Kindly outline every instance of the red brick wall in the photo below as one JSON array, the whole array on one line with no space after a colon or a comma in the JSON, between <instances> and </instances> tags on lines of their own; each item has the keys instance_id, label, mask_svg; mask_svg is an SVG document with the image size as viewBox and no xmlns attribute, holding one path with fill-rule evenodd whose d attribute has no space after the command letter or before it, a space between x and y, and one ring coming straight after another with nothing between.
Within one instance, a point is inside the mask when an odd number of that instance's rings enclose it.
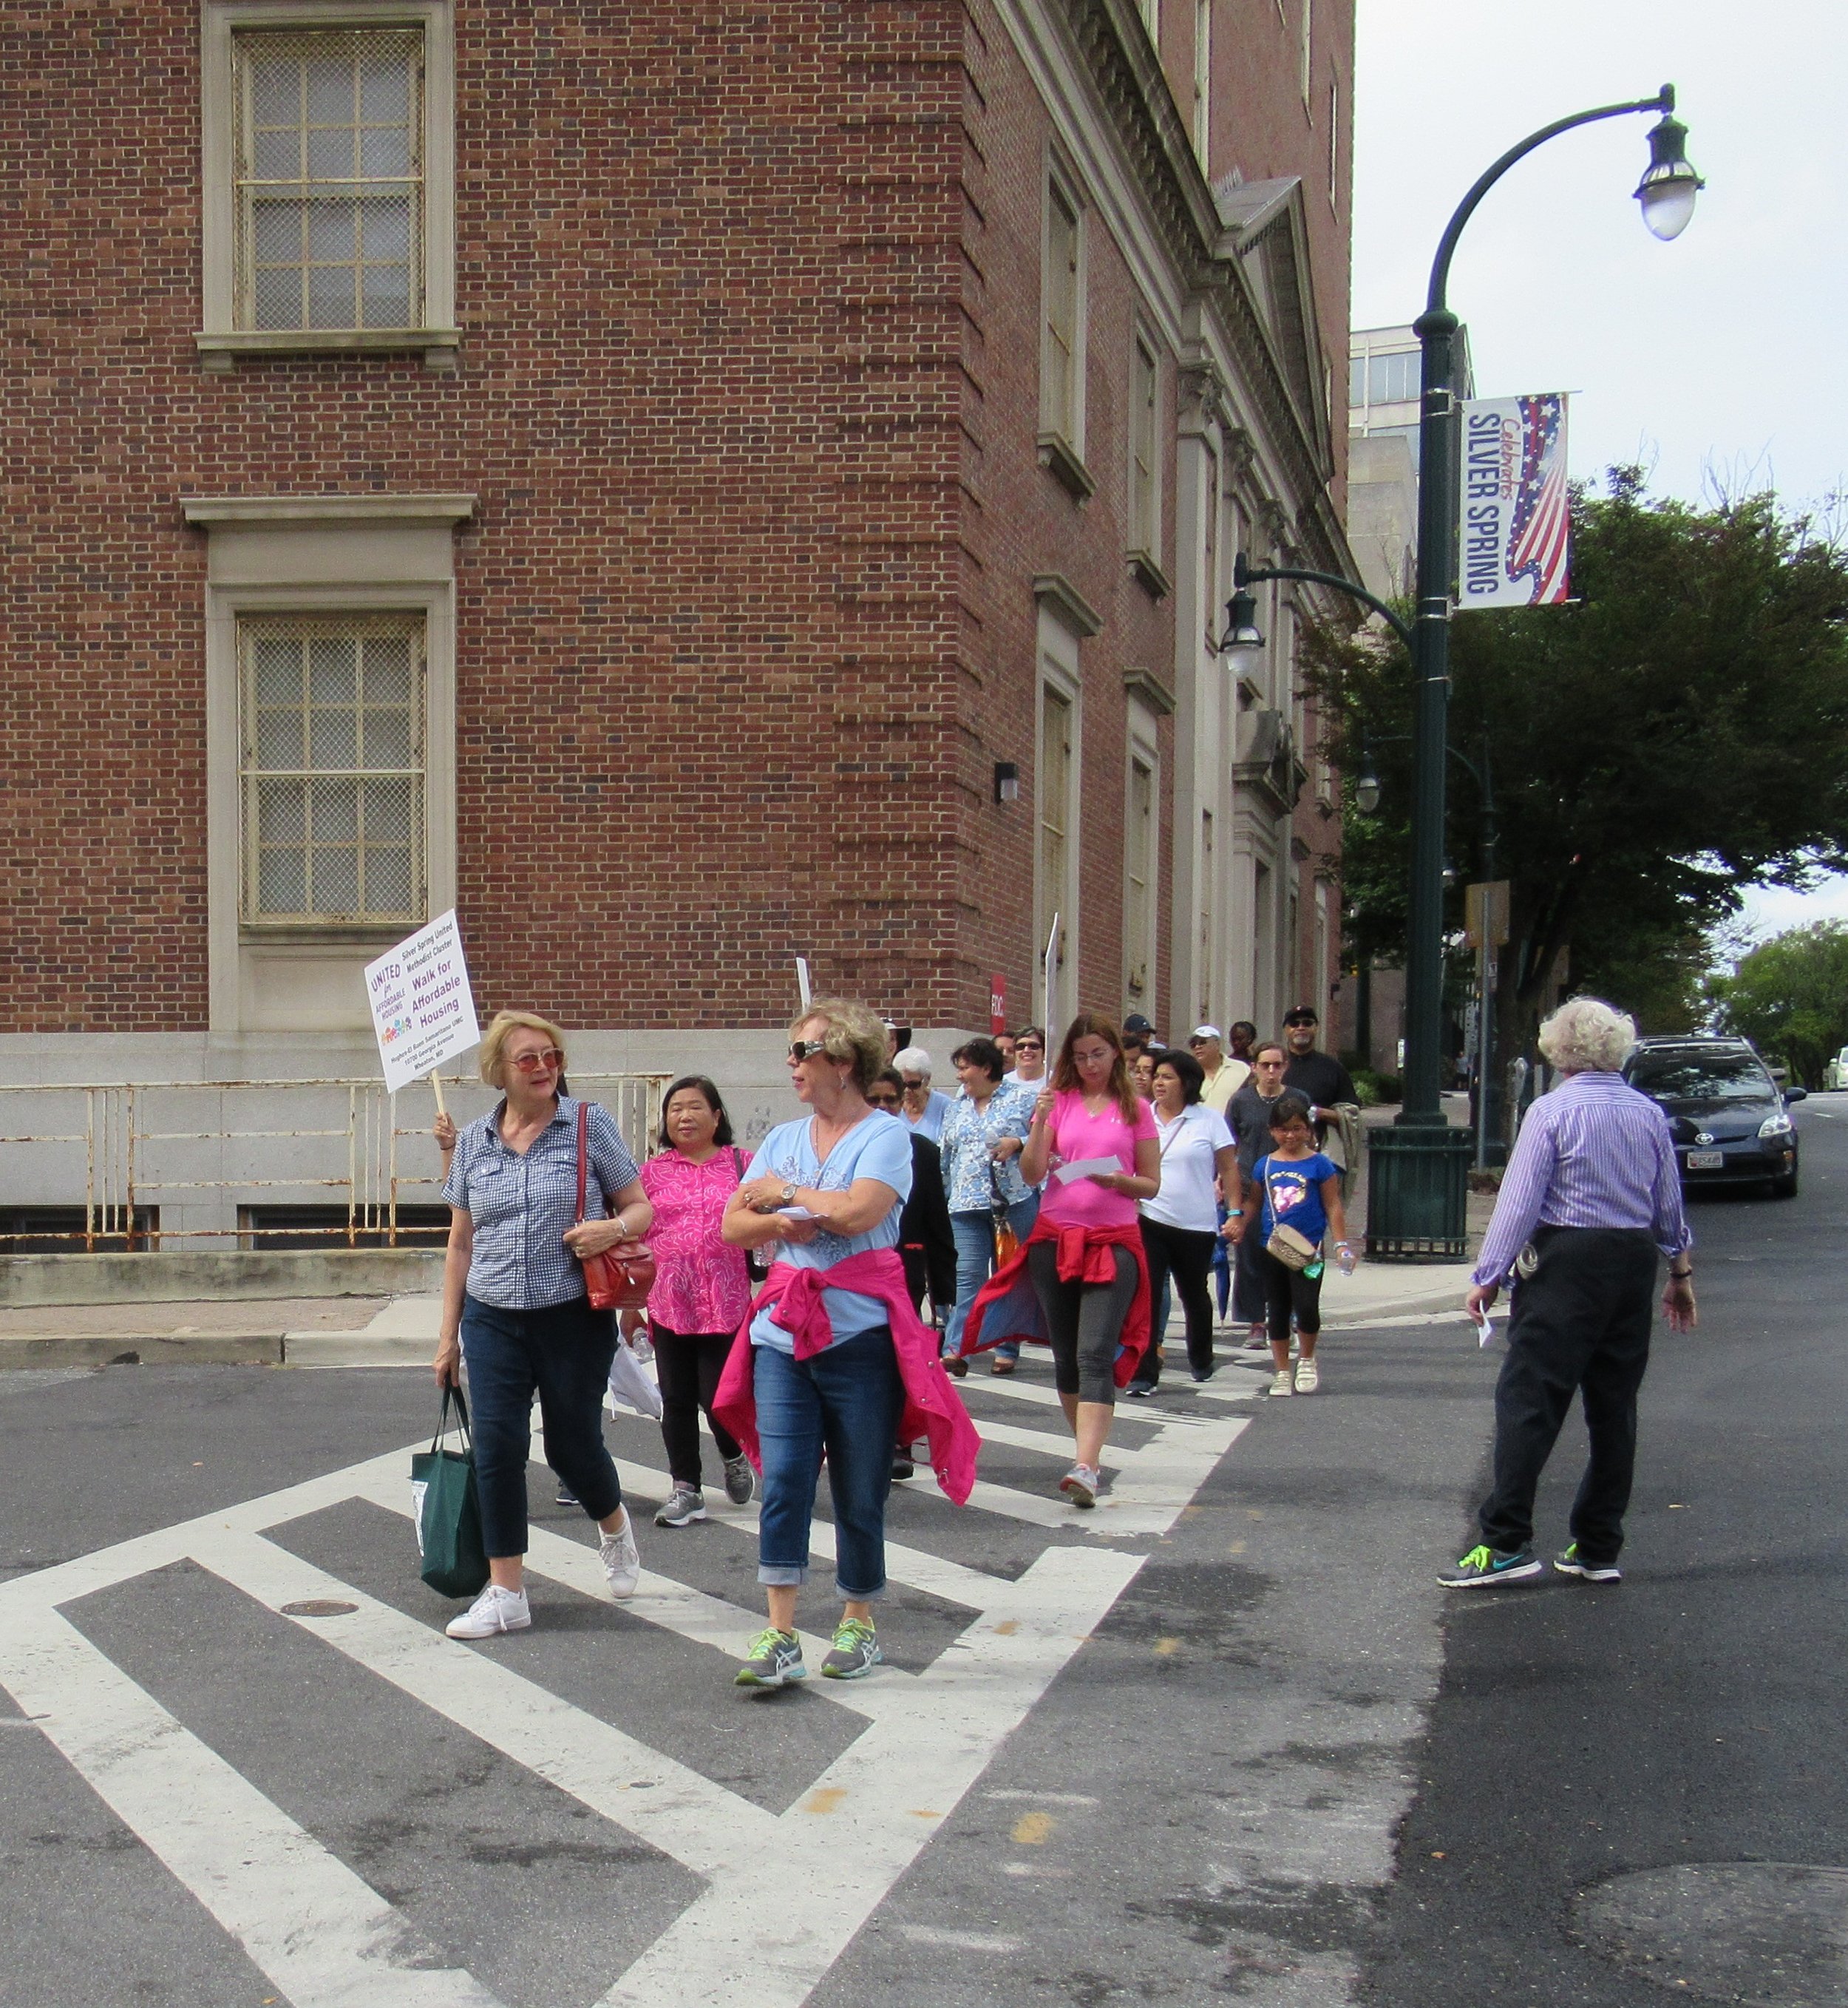
<instances>
[{"instance_id":1,"label":"red brick wall","mask_svg":"<svg viewBox=\"0 0 1848 2008\"><path fill-rule=\"evenodd\" d=\"M1079 504L1039 460L1041 267L1048 118L1004 27L984 0L970 0L971 111L966 158L970 224L965 274L966 345L970 364L959 693L968 785L961 839L968 870L961 963L971 975L1004 973L1017 1020L1037 1005L1032 919L1037 822L1033 769L1037 674L1036 574L1062 573L1104 621L1101 633L1080 643L1079 967L1066 993L1115 1016L1123 1010L1124 811L1127 780L1129 709L1122 673L1140 667L1172 684L1173 599L1154 599L1126 567L1129 398L1137 294L1122 256L1094 209L1086 215L1087 318L1084 459L1096 492ZM1173 571L1175 359L1162 345L1164 567ZM1022 799L1004 808L992 806L992 764L1012 759L1022 769ZM1161 900L1156 1004L1167 1010L1170 955L1164 900ZM1164 801L1158 883L1171 869L1171 818ZM1164 792L1172 782L1172 734L1166 721L1161 730Z\"/></svg>"}]
</instances>

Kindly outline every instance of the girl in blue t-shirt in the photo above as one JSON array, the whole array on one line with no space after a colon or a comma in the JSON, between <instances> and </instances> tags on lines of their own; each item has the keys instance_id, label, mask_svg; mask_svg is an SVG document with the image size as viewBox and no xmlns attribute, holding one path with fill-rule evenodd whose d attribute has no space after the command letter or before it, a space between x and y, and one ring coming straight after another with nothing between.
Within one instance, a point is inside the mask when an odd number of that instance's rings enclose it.
<instances>
[{"instance_id":1,"label":"girl in blue t-shirt","mask_svg":"<svg viewBox=\"0 0 1848 2008\"><path fill-rule=\"evenodd\" d=\"M1323 1269L1320 1249L1332 1226L1338 1262L1345 1274L1354 1267L1355 1253L1348 1239L1339 1168L1328 1156L1314 1149L1309 1105L1298 1094L1286 1092L1274 1101L1269 1118L1272 1151L1258 1161L1247 1183L1237 1239L1261 1231L1257 1263L1264 1286L1274 1377L1269 1391L1274 1395L1315 1392L1320 1383L1315 1351L1320 1331L1320 1295ZM1294 1270L1270 1252L1269 1243L1280 1225L1302 1236L1316 1252L1306 1267ZM1292 1315L1299 1335L1299 1358L1292 1378L1290 1359L1290 1335Z\"/></svg>"}]
</instances>

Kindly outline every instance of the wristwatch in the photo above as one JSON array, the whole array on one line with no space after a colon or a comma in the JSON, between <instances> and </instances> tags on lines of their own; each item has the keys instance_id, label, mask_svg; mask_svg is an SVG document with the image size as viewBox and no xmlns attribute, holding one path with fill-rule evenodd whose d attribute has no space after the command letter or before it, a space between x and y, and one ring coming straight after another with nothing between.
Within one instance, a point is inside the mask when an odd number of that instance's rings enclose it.
<instances>
[{"instance_id":1,"label":"wristwatch","mask_svg":"<svg viewBox=\"0 0 1848 2008\"><path fill-rule=\"evenodd\" d=\"M798 1188L793 1183L786 1182L780 1190L778 1198L783 1206L791 1206L795 1201Z\"/></svg>"}]
</instances>

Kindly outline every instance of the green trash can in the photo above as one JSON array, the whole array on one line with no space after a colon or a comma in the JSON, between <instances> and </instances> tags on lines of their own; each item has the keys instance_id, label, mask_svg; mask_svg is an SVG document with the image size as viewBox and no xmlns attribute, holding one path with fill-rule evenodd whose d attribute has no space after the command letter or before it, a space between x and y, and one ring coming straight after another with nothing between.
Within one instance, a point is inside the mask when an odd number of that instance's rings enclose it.
<instances>
[{"instance_id":1,"label":"green trash can","mask_svg":"<svg viewBox=\"0 0 1848 2008\"><path fill-rule=\"evenodd\" d=\"M1461 1260L1467 1255L1467 1177L1473 1160L1473 1137L1470 1131L1449 1126L1391 1126L1372 1128L1367 1133L1369 1185L1366 1249L1369 1259Z\"/></svg>"}]
</instances>

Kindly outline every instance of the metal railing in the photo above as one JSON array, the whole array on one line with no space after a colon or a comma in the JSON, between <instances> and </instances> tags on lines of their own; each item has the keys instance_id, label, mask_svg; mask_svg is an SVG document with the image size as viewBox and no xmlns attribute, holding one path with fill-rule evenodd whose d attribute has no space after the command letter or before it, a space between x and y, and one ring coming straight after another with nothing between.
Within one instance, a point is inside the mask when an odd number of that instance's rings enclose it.
<instances>
[{"instance_id":1,"label":"metal railing","mask_svg":"<svg viewBox=\"0 0 1848 2008\"><path fill-rule=\"evenodd\" d=\"M83 1225L61 1230L35 1225L0 1232L0 1253L23 1240L95 1252L100 1245L148 1249L175 1240L233 1239L244 1246L284 1238L325 1239L330 1246L401 1246L401 1204L435 1204L441 1186L429 1125L435 1110L426 1080L394 1096L376 1078L334 1076L281 1079L0 1084L0 1121L6 1154L0 1214L75 1214L80 1198ZM573 1091L605 1105L638 1162L654 1148L667 1075L573 1073ZM182 1211L231 1211L243 1216L280 1193L295 1204L345 1209L344 1223L318 1227L295 1221L257 1227L244 1218L219 1225L145 1225L161 1201L193 1200ZM443 1076L445 1098L458 1126L490 1107L496 1096L472 1076ZM228 1099L263 1098L248 1125L235 1123ZM401 1140L418 1139L428 1172L401 1160ZM426 1119L408 1126L401 1119L420 1097ZM265 1107L297 1119L263 1119ZM58 1106L58 1097L76 1105L69 1117Z\"/></svg>"}]
</instances>

